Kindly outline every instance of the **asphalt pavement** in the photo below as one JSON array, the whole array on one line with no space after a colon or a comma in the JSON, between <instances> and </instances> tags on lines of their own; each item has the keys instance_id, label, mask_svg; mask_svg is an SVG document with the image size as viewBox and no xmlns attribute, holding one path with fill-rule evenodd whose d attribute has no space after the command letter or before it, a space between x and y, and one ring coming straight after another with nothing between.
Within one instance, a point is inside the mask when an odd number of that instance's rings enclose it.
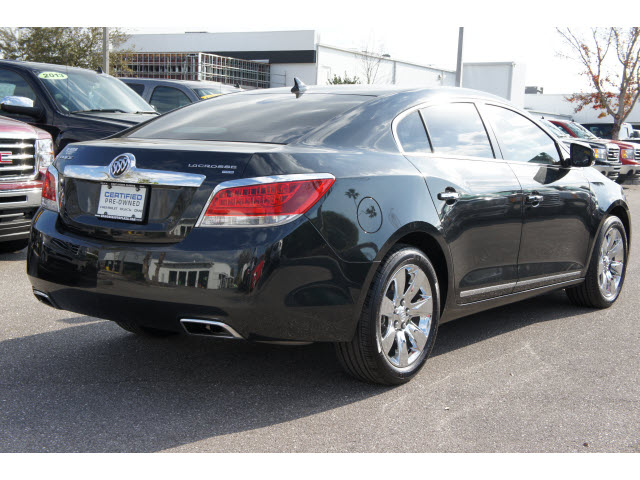
<instances>
[{"instance_id":1,"label":"asphalt pavement","mask_svg":"<svg viewBox=\"0 0 640 480\"><path fill-rule=\"evenodd\" d=\"M0 257L0 452L407 452L640 452L640 260L633 244L623 292L614 307L603 311L574 307L560 291L451 322L441 326L431 360L412 382L392 389L360 383L343 374L330 344L286 347L182 336L160 340L139 338L108 322L46 307L35 300L25 273L25 251ZM633 217L635 245L640 227L640 186L625 186Z\"/></svg>"}]
</instances>

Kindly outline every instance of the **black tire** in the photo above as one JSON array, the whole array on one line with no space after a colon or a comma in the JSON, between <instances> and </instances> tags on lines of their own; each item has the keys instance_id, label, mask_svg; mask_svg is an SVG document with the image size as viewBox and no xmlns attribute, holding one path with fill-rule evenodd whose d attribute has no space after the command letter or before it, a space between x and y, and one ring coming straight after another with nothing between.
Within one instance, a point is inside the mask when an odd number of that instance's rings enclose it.
<instances>
[{"instance_id":1,"label":"black tire","mask_svg":"<svg viewBox=\"0 0 640 480\"><path fill-rule=\"evenodd\" d=\"M28 246L29 238L25 239L15 240L4 242L0 242L0 253L10 253L20 251Z\"/></svg>"},{"instance_id":2,"label":"black tire","mask_svg":"<svg viewBox=\"0 0 640 480\"><path fill-rule=\"evenodd\" d=\"M439 321L440 301L439 290L436 273L429 259L418 249L405 245L396 245L386 256L375 275L364 303L363 310L353 339L349 342L335 344L338 358L345 371L357 379L367 382L385 385L396 385L405 383L415 376L424 365L434 345ZM428 281L431 292L432 308L431 321L427 331L425 346L410 365L404 368L399 368L391 364L387 353L383 352L378 336L382 323L381 310L383 299L388 293L393 276L398 273L402 266L415 265L424 273ZM389 332L391 319L386 319ZM414 320L406 320L407 325Z\"/></svg>"},{"instance_id":3,"label":"black tire","mask_svg":"<svg viewBox=\"0 0 640 480\"><path fill-rule=\"evenodd\" d=\"M628 253L628 242L625 227L619 218L615 216L610 216L604 222L596 240L585 279L583 283L566 289L567 294L572 303L578 306L596 308L607 308L614 304L620 293L625 279ZM607 235L613 229L617 230L622 238L623 258L623 264L621 276L617 291L612 297L608 298L602 292L599 285L599 274L598 270L601 259L601 253L604 241Z\"/></svg>"},{"instance_id":4,"label":"black tire","mask_svg":"<svg viewBox=\"0 0 640 480\"><path fill-rule=\"evenodd\" d=\"M162 330L146 327L141 326L131 322L125 321L116 321L115 323L122 328L127 331L134 334L147 337L151 337L162 338L177 335L177 332Z\"/></svg>"}]
</instances>

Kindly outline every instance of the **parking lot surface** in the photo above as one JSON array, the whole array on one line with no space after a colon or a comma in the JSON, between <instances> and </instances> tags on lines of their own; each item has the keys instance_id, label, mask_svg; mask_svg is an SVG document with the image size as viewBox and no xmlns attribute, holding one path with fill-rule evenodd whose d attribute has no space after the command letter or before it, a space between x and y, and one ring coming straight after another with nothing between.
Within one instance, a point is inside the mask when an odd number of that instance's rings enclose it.
<instances>
[{"instance_id":1,"label":"parking lot surface","mask_svg":"<svg viewBox=\"0 0 640 480\"><path fill-rule=\"evenodd\" d=\"M571 306L563 291L549 294L442 325L430 360L413 382L394 388L366 385L344 375L329 344L319 344L301 347L285 347L182 336L161 340L138 338L110 322L45 307L34 299L25 271L25 251L0 257L0 452L152 452L156 451L219 452L640 452L640 260L633 244L624 289L613 308L598 311ZM632 212L635 244L640 226L640 186L625 186Z\"/></svg>"}]
</instances>

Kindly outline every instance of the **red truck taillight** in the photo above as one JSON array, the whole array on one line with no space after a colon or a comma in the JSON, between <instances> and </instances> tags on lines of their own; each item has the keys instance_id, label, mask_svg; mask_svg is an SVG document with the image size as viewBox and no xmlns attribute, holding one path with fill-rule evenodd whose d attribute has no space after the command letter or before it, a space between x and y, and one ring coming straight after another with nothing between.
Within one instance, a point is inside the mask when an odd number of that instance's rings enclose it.
<instances>
[{"instance_id":1,"label":"red truck taillight","mask_svg":"<svg viewBox=\"0 0 640 480\"><path fill-rule=\"evenodd\" d=\"M58 197L57 193L58 177L57 171L54 166L49 166L44 177L42 188L41 204L43 208L57 212L59 210L58 205Z\"/></svg>"}]
</instances>

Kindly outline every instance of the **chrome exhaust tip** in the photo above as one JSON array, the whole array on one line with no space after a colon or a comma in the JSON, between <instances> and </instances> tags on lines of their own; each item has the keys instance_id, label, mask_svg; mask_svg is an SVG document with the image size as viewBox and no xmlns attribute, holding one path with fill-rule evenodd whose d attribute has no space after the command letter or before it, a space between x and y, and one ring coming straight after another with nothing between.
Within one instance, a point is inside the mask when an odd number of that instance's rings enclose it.
<instances>
[{"instance_id":1,"label":"chrome exhaust tip","mask_svg":"<svg viewBox=\"0 0 640 480\"><path fill-rule=\"evenodd\" d=\"M33 293L34 295L38 301L53 308L58 309L58 308L47 294L41 291L33 289Z\"/></svg>"},{"instance_id":2,"label":"chrome exhaust tip","mask_svg":"<svg viewBox=\"0 0 640 480\"><path fill-rule=\"evenodd\" d=\"M230 326L221 322L212 320L192 319L181 319L180 322L186 332L191 335L205 336L223 339L243 339L243 337Z\"/></svg>"}]
</instances>

